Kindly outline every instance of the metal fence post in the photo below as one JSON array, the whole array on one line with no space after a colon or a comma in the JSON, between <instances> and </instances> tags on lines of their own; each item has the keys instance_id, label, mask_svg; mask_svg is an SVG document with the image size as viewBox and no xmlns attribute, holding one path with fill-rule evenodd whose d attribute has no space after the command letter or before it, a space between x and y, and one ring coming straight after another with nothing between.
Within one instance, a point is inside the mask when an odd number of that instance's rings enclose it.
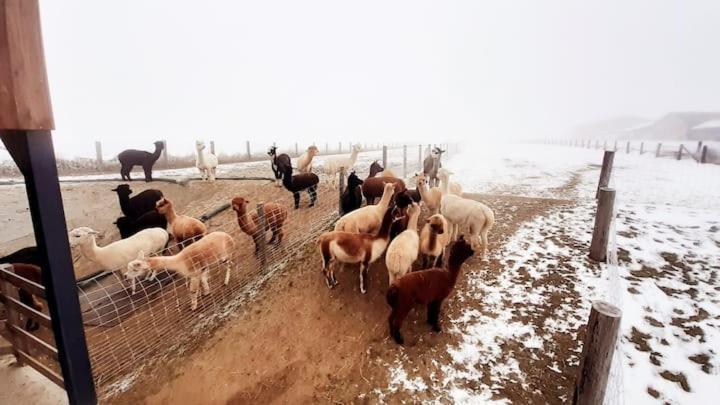
<instances>
[{"instance_id":1,"label":"metal fence post","mask_svg":"<svg viewBox=\"0 0 720 405\"><path fill-rule=\"evenodd\" d=\"M258 219L258 226L255 233L253 237L255 243L258 248L258 256L263 267L267 265L267 249L265 237L267 226L267 221L265 217L264 210L264 206L262 203L258 203L256 207L257 211Z\"/></svg>"},{"instance_id":2,"label":"metal fence post","mask_svg":"<svg viewBox=\"0 0 720 405\"><path fill-rule=\"evenodd\" d=\"M345 185L344 186L345 180L345 168L341 167L338 174L339 178L338 185L338 212L341 217L344 213L342 207L342 198Z\"/></svg>"},{"instance_id":3,"label":"metal fence post","mask_svg":"<svg viewBox=\"0 0 720 405\"><path fill-rule=\"evenodd\" d=\"M702 148L701 156L700 159L700 163L707 163L707 159L708 147L709 146L705 145Z\"/></svg>"},{"instance_id":4,"label":"metal fence post","mask_svg":"<svg viewBox=\"0 0 720 405\"><path fill-rule=\"evenodd\" d=\"M682 159L683 145L684 144L680 144L677 154L677 160L681 160Z\"/></svg>"},{"instance_id":5,"label":"metal fence post","mask_svg":"<svg viewBox=\"0 0 720 405\"><path fill-rule=\"evenodd\" d=\"M644 152L644 142L641 142L640 145L639 153L641 156Z\"/></svg>"},{"instance_id":6,"label":"metal fence post","mask_svg":"<svg viewBox=\"0 0 720 405\"><path fill-rule=\"evenodd\" d=\"M615 190L606 187L602 187L599 192L597 208L595 219L595 223L592 238L589 257L593 260L600 262L606 260L607 252L607 248L609 237L609 230L613 215L615 194Z\"/></svg>"},{"instance_id":7,"label":"metal fence post","mask_svg":"<svg viewBox=\"0 0 720 405\"><path fill-rule=\"evenodd\" d=\"M626 153L629 154L630 152L630 141L627 141L626 149Z\"/></svg>"},{"instance_id":8,"label":"metal fence post","mask_svg":"<svg viewBox=\"0 0 720 405\"><path fill-rule=\"evenodd\" d=\"M604 400L611 366L621 322L622 313L620 309L609 303L602 301L593 301L590 313L579 366L572 403L586 405L602 405Z\"/></svg>"}]
</instances>

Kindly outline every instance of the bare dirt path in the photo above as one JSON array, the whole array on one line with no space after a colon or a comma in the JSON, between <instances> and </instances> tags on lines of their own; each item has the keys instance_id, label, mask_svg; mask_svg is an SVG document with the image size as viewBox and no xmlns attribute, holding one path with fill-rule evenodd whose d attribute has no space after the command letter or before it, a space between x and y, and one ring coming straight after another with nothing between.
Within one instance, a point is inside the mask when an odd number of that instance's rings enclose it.
<instances>
[{"instance_id":1,"label":"bare dirt path","mask_svg":"<svg viewBox=\"0 0 720 405\"><path fill-rule=\"evenodd\" d=\"M407 359L409 367L423 368L444 354L439 352L454 338L448 333L431 333L424 321L424 310L420 307L410 315L404 327L407 342L402 348L387 338L386 322L388 310L384 295L387 287L387 273L382 263L376 263L371 270L369 292L365 295L359 294L357 269L350 267L338 272L339 285L333 290L326 289L319 270L319 262L314 246L309 246L304 256L268 283L258 297L192 353L173 360L125 393L111 399L110 403L263 403L356 402L371 401L373 390L387 387L389 379L387 364L400 356ZM494 209L498 216L491 238L491 250L500 248L504 240L515 232L521 224L554 208L568 203L568 201L502 196L484 195L479 197ZM464 271L494 273L502 271L500 262L494 259L485 264L474 258ZM466 309L466 305L447 305L442 318L456 317ZM413 394L413 400L433 398L434 392ZM411 399L407 393L397 392L387 400ZM461 276L458 286L459 291L465 288L465 277ZM519 392L513 397L524 398ZM542 369L537 377L542 379Z\"/></svg>"}]
</instances>

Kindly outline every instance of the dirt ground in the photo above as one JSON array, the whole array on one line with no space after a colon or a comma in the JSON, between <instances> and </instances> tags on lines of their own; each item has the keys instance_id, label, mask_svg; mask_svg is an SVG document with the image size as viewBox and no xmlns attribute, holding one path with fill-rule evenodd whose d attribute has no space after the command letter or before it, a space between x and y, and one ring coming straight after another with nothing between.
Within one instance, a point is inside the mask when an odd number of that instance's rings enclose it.
<instances>
[{"instance_id":1,"label":"dirt ground","mask_svg":"<svg viewBox=\"0 0 720 405\"><path fill-rule=\"evenodd\" d=\"M325 287L314 246L309 246L304 256L269 281L253 301L240 308L235 317L220 328L194 351L175 358L141 379L131 390L110 399L110 403L141 403L158 404L181 403L335 403L376 402L377 398L370 395L377 387L387 387L389 378L386 364L399 355L409 363L407 368L432 371L431 363L439 358L443 347L452 342L452 334L431 332L425 322L424 308L418 308L409 316L403 328L407 343L401 347L388 338L387 329L388 308L384 296L387 286L387 272L380 260L370 270L368 294L359 293L357 269L350 267L336 273L340 284L331 291ZM568 201L488 195L478 196L494 209L498 218L492 233L490 250L497 249L522 223ZM565 394L572 388L572 378L545 380L542 367L534 371L535 388L508 385L502 391L505 397L520 402L552 402L558 393ZM503 270L497 261L482 262L474 257L464 268L464 272L486 272L488 277ZM441 320L456 315L468 308L481 306L482 297L477 297L478 302L455 303L451 295ZM411 401L436 398L435 393L420 392L411 397L402 391L384 397L388 402ZM465 289L462 275L456 288ZM568 376L573 375L575 369L567 368Z\"/></svg>"}]
</instances>

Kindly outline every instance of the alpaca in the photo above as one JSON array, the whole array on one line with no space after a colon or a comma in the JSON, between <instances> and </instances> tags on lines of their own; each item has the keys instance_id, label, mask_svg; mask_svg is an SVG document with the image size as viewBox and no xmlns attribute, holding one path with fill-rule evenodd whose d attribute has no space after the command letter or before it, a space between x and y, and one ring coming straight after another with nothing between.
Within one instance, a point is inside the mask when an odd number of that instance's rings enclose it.
<instances>
[{"instance_id":1,"label":"alpaca","mask_svg":"<svg viewBox=\"0 0 720 405\"><path fill-rule=\"evenodd\" d=\"M427 207L430 211L432 216L438 212L443 194L441 189L436 187L428 188L427 185L428 180L426 176L422 174L417 174L417 190L419 191L423 205Z\"/></svg>"},{"instance_id":2,"label":"alpaca","mask_svg":"<svg viewBox=\"0 0 720 405\"><path fill-rule=\"evenodd\" d=\"M294 203L295 210L299 208L300 198L300 191L307 190L310 197L310 202L309 207L313 207L317 199L317 189L319 181L319 177L313 173L301 173L297 175L292 175L292 167L288 165L283 168L282 181L283 186L289 191L293 193Z\"/></svg>"},{"instance_id":3,"label":"alpaca","mask_svg":"<svg viewBox=\"0 0 720 405\"><path fill-rule=\"evenodd\" d=\"M446 247L450 242L451 237L447 220L440 214L435 214L429 218L420 233L420 253L422 254L421 267L426 269L428 261L432 267L438 267L438 261L442 259L443 254Z\"/></svg>"},{"instance_id":4,"label":"alpaca","mask_svg":"<svg viewBox=\"0 0 720 405\"><path fill-rule=\"evenodd\" d=\"M319 149L315 145L311 145L297 160L297 169L299 173L308 173L312 172L312 162L313 158L319 154Z\"/></svg>"},{"instance_id":5,"label":"alpaca","mask_svg":"<svg viewBox=\"0 0 720 405\"><path fill-rule=\"evenodd\" d=\"M362 192L366 199L367 205L373 205L376 198L380 198L383 193L385 183L393 183L395 186L395 190L396 194L402 193L406 190L405 183L401 179L392 177L376 177L385 170L376 160L370 166L369 174L362 186Z\"/></svg>"},{"instance_id":6,"label":"alpaca","mask_svg":"<svg viewBox=\"0 0 720 405\"><path fill-rule=\"evenodd\" d=\"M214 182L216 178L216 172L218 164L218 159L216 155L212 153L207 153L203 150L206 148L204 141L197 140L196 143L196 149L197 155L196 162L196 166L199 170L201 174L201 179L204 181Z\"/></svg>"},{"instance_id":7,"label":"alpaca","mask_svg":"<svg viewBox=\"0 0 720 405\"><path fill-rule=\"evenodd\" d=\"M482 260L487 260L488 234L494 224L495 218L494 212L487 206L480 202L460 197L449 193L447 182L443 182L444 194L441 201L440 212L446 219L449 225L452 240L456 240L460 229L468 229L471 243L474 249L478 249L481 243L483 246Z\"/></svg>"},{"instance_id":8,"label":"alpaca","mask_svg":"<svg viewBox=\"0 0 720 405\"><path fill-rule=\"evenodd\" d=\"M363 184L363 180L359 179L353 170L348 177L347 182L347 186L340 199L341 205L341 213L344 214L348 213L360 208L362 201L361 185Z\"/></svg>"},{"instance_id":9,"label":"alpaca","mask_svg":"<svg viewBox=\"0 0 720 405\"><path fill-rule=\"evenodd\" d=\"M152 181L152 170L155 163L159 158L164 146L164 142L160 141L154 142L155 149L153 153L145 151L130 149L121 152L117 157L121 165L120 173L122 180L131 182L130 173L135 165L138 165L142 167L144 172L146 182Z\"/></svg>"},{"instance_id":10,"label":"alpaca","mask_svg":"<svg viewBox=\"0 0 720 405\"><path fill-rule=\"evenodd\" d=\"M28 247L22 248L10 254L0 258L0 264L6 264L19 263L32 264L38 266L42 266L42 265L38 250L36 246L30 246Z\"/></svg>"},{"instance_id":11,"label":"alpaca","mask_svg":"<svg viewBox=\"0 0 720 405\"><path fill-rule=\"evenodd\" d=\"M413 263L417 259L419 251L419 238L417 230L418 219L420 212L420 207L414 202L408 209L409 222L406 229L391 241L387 249L385 260L389 278L390 285L397 279L410 272Z\"/></svg>"},{"instance_id":12,"label":"alpaca","mask_svg":"<svg viewBox=\"0 0 720 405\"><path fill-rule=\"evenodd\" d=\"M437 332L441 331L439 320L441 304L453 290L463 263L475 253L462 237L459 241L451 245L447 270L438 268L410 273L396 280L387 290L386 299L392 309L388 319L390 334L397 344L403 344L404 340L400 329L405 318L416 302L427 306L427 322L431 325L433 330Z\"/></svg>"},{"instance_id":13,"label":"alpaca","mask_svg":"<svg viewBox=\"0 0 720 405\"><path fill-rule=\"evenodd\" d=\"M387 183L384 188L384 192L378 205L371 205L360 208L344 215L336 222L334 229L336 231L344 231L354 233L364 233L373 234L378 231L381 225L383 217L388 210L393 196L395 186L391 183Z\"/></svg>"},{"instance_id":14,"label":"alpaca","mask_svg":"<svg viewBox=\"0 0 720 405\"><path fill-rule=\"evenodd\" d=\"M156 208L159 213L165 216L167 221L170 235L174 238L176 242L180 244L180 248L184 248L199 237L207 233L207 229L204 223L197 219L188 216L176 214L172 202L165 198L163 198L157 202Z\"/></svg>"},{"instance_id":15,"label":"alpaca","mask_svg":"<svg viewBox=\"0 0 720 405\"><path fill-rule=\"evenodd\" d=\"M129 196L132 192L128 184L119 184L116 188L111 190L117 193L122 213L127 217L133 218L137 218L146 213L155 210L156 203L163 197L162 191L154 189L149 189L141 192L132 197Z\"/></svg>"},{"instance_id":16,"label":"alpaca","mask_svg":"<svg viewBox=\"0 0 720 405\"><path fill-rule=\"evenodd\" d=\"M251 213L247 213L247 206L250 202L239 195L231 200L232 209L236 212L239 226L242 231L253 238L255 245L255 255L257 255L259 250L260 242L264 241L266 232L268 228L273 232L269 243L281 243L284 235L283 230L283 225L288 215L287 209L279 204L272 202L262 203L264 217L266 222L266 229L259 230L259 218L256 209Z\"/></svg>"},{"instance_id":17,"label":"alpaca","mask_svg":"<svg viewBox=\"0 0 720 405\"><path fill-rule=\"evenodd\" d=\"M198 290L202 282L203 295L208 295L210 291L208 280L210 267L217 264L226 264L226 269L224 285L229 283L231 269L233 265L235 242L231 236L223 232L213 232L208 234L176 255L172 256L165 256L145 257L144 252L139 252L135 260L129 262L125 276L134 284L136 279L144 275L149 279L154 279L158 271L165 269L175 272L190 280L190 288L191 310L197 309L198 303Z\"/></svg>"},{"instance_id":18,"label":"alpaca","mask_svg":"<svg viewBox=\"0 0 720 405\"><path fill-rule=\"evenodd\" d=\"M333 184L337 179L337 175L342 167L348 172L352 170L357 160L358 155L361 150L360 144L354 144L352 148L350 156L334 156L326 158L323 167L324 173L330 177Z\"/></svg>"},{"instance_id":19,"label":"alpaca","mask_svg":"<svg viewBox=\"0 0 720 405\"><path fill-rule=\"evenodd\" d=\"M376 175L375 177L387 177L395 178L399 177L397 176L396 175L392 169L386 169Z\"/></svg>"},{"instance_id":20,"label":"alpaca","mask_svg":"<svg viewBox=\"0 0 720 405\"><path fill-rule=\"evenodd\" d=\"M338 284L334 276L334 272L330 264L332 260L344 263L359 263L360 283L360 292L366 294L365 281L369 266L381 257L389 243L389 231L392 220L392 212L388 209L383 217L381 226L377 234L355 233L340 231L332 231L323 233L318 240L318 244L322 262L322 269L328 289Z\"/></svg>"},{"instance_id":21,"label":"alpaca","mask_svg":"<svg viewBox=\"0 0 720 405\"><path fill-rule=\"evenodd\" d=\"M74 229L69 232L70 247L78 247L82 255L90 261L99 265L101 269L113 271L117 269L124 270L127 264L135 258L140 251L151 252L155 252L161 250L166 246L169 239L168 233L164 229L156 228L146 229L139 232L129 238L116 241L102 247L97 246L95 237L100 233L88 227L80 227Z\"/></svg>"},{"instance_id":22,"label":"alpaca","mask_svg":"<svg viewBox=\"0 0 720 405\"><path fill-rule=\"evenodd\" d=\"M434 147L431 151L429 156L426 157L423 162L423 174L429 179L429 183L431 187L437 187L439 184L439 180L437 177L437 172L442 166L440 159L443 152L446 152L438 147Z\"/></svg>"},{"instance_id":23,"label":"alpaca","mask_svg":"<svg viewBox=\"0 0 720 405\"><path fill-rule=\"evenodd\" d=\"M393 220L390 232L390 241L394 240L397 236L407 229L410 217L407 212L407 208L412 205L413 202L407 191L397 194L395 194L393 200L394 207L393 208Z\"/></svg>"},{"instance_id":24,"label":"alpaca","mask_svg":"<svg viewBox=\"0 0 720 405\"><path fill-rule=\"evenodd\" d=\"M152 210L147 212L136 218L125 216L117 218L114 223L118 229L122 239L125 239L144 229L157 228L167 229L167 220L164 215L160 214L154 207Z\"/></svg>"},{"instance_id":25,"label":"alpaca","mask_svg":"<svg viewBox=\"0 0 720 405\"><path fill-rule=\"evenodd\" d=\"M282 180L283 174L288 166L289 167L292 168L291 164L291 160L288 154L284 154L276 155L277 151L277 147L273 145L268 152L269 157L270 155L271 168L273 172L276 179L276 187L282 187Z\"/></svg>"},{"instance_id":26,"label":"alpaca","mask_svg":"<svg viewBox=\"0 0 720 405\"><path fill-rule=\"evenodd\" d=\"M453 173L446 169L442 168L437 171L437 176L440 181L440 188L444 195L446 192L442 190L448 190L447 192L461 197L463 196L462 187L459 183L453 182L450 181L449 176Z\"/></svg>"}]
</instances>

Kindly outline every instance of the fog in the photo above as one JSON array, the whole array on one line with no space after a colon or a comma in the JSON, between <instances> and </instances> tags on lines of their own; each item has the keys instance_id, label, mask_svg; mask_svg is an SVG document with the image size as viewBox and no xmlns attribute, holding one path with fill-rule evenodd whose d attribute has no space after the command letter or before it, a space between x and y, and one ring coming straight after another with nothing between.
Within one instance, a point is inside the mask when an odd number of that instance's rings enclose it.
<instances>
[{"instance_id":1,"label":"fog","mask_svg":"<svg viewBox=\"0 0 720 405\"><path fill-rule=\"evenodd\" d=\"M151 149L155 139L168 139L172 153L191 153L193 139L215 139L221 152L241 151L247 138L255 144L310 142L427 142L478 138L489 141L557 136L577 124L623 115L653 118L670 111L717 109L720 96L720 53L716 50L720 31L720 2L710 1L395 1L340 2L336 1L190 1L170 0L101 2L94 0L41 0L41 7L47 65L56 123L55 146L61 157L94 156L94 140L103 141L107 156L128 147Z\"/></svg>"}]
</instances>

